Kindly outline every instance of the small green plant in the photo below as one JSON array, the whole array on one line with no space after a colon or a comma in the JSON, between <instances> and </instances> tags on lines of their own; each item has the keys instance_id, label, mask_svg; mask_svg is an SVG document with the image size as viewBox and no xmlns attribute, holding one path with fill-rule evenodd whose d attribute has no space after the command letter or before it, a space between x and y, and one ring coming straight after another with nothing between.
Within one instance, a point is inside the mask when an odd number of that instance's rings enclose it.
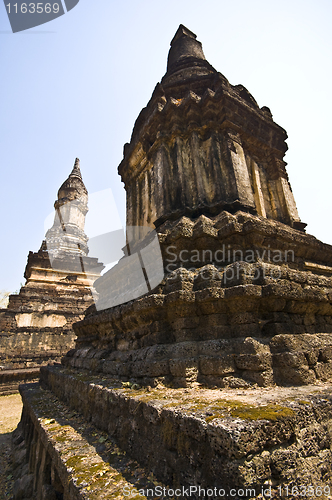
<instances>
[{"instance_id":1,"label":"small green plant","mask_svg":"<svg viewBox=\"0 0 332 500\"><path fill-rule=\"evenodd\" d=\"M133 390L137 390L141 389L141 386L139 384L130 382L129 381L127 382L122 382L122 387L125 388L129 388Z\"/></svg>"}]
</instances>

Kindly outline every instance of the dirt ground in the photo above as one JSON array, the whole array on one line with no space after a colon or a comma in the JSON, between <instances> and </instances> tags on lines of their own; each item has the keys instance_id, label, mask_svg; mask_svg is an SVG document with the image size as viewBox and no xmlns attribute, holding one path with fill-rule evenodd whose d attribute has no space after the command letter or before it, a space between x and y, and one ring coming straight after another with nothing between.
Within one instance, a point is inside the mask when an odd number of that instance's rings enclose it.
<instances>
[{"instance_id":1,"label":"dirt ground","mask_svg":"<svg viewBox=\"0 0 332 500\"><path fill-rule=\"evenodd\" d=\"M0 396L0 500L7 500L10 498L13 484L10 463L10 449L11 433L17 426L20 420L22 408L22 402L20 394L14 394L12 395Z\"/></svg>"}]
</instances>

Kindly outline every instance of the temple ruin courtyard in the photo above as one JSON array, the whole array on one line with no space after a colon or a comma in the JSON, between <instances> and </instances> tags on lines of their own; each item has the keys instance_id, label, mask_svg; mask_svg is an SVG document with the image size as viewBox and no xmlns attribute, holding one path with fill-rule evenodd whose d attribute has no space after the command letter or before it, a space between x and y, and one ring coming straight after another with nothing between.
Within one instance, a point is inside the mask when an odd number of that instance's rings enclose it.
<instances>
[{"instance_id":1,"label":"temple ruin courtyard","mask_svg":"<svg viewBox=\"0 0 332 500\"><path fill-rule=\"evenodd\" d=\"M127 226L122 259L100 277L104 265L88 253L88 238L83 231L88 197L77 159L72 172L58 192L55 220L38 253L30 253L26 272L27 284L0 314L2 353L10 352L5 369L40 369L40 382L20 385L23 407L22 418L13 435L15 469L14 500L153 499L233 498L239 500L332 498L332 247L306 233L306 223L300 219L286 169L287 132L274 121L270 108L259 105L244 85L233 85L209 63L195 34L181 24L171 42L166 72L135 122L130 142L125 145L118 170L127 194ZM35 341L38 357L30 348Z\"/></svg>"}]
</instances>

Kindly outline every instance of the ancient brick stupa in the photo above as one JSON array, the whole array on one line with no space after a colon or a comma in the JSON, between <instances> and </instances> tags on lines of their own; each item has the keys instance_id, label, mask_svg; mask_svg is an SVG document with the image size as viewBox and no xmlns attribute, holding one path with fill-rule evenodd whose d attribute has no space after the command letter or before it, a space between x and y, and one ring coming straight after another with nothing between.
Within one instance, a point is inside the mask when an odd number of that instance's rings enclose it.
<instances>
[{"instance_id":1,"label":"ancient brick stupa","mask_svg":"<svg viewBox=\"0 0 332 500\"><path fill-rule=\"evenodd\" d=\"M26 283L21 289L18 295L11 295L7 309L0 311L0 356L2 368L0 379L2 383L1 390L13 390L21 380L38 376L40 366L52 362L58 361L74 344L75 335L71 325L82 318L85 310L93 302L91 288L103 267L96 259L88 257L87 237L84 231L85 217L88 210L88 194L83 182L78 159L76 159L73 170L58 192L58 198L55 204L55 220L52 228L47 231L45 238L38 253L30 252L24 275Z\"/></svg>"},{"instance_id":2,"label":"ancient brick stupa","mask_svg":"<svg viewBox=\"0 0 332 500\"><path fill-rule=\"evenodd\" d=\"M156 87L148 104L141 112L135 124L130 144L124 146L124 158L119 167L127 194L127 227L138 228L130 234L131 253L145 244L140 235L147 227L156 228L163 255L165 279L145 297L104 313L92 313L75 327L77 337L75 358L66 357L64 362L73 366L86 352L81 346L96 350L107 349L108 353L97 369L114 375L132 377L141 383L153 384L153 378L164 377L167 383L186 385L186 379L223 387L255 382L260 385L281 384L305 384L332 376L328 353L332 345L332 307L330 303L332 262L332 248L304 233L305 224L300 221L283 160L287 147L285 130L275 123L268 107L260 108L249 92L241 85L233 86L206 61L200 44L192 32L181 25L171 43L166 74ZM115 267L96 282L101 308L107 308L107 294L114 291ZM91 368L90 359L81 359L82 367ZM145 268L153 264L144 262Z\"/></svg>"},{"instance_id":3,"label":"ancient brick stupa","mask_svg":"<svg viewBox=\"0 0 332 500\"><path fill-rule=\"evenodd\" d=\"M55 394L66 406L76 410L104 434L98 442L113 441L165 485L224 488L224 494L214 491L211 498L227 497L231 487L243 491L233 498L263 498L261 491L272 487L277 499L295 485L329 485L332 467L331 438L328 429L332 414L328 383L332 377L332 247L305 233L305 224L300 221L285 168L286 132L274 122L269 108L261 107L242 85L233 86L207 62L196 36L181 24L171 43L166 73L136 121L130 143L125 145L119 172L126 187L128 242L123 259L95 283L100 299L88 309L85 319L73 325L77 338L75 346L62 360L62 365L41 369L42 393L38 387L31 389L34 399L23 387L24 413L22 421L34 477L34 491L41 491L42 482L64 498L114 498L106 492L117 493L124 478L113 470L129 470L112 458L111 466L87 434L76 435L83 422L74 424L66 414L51 410ZM157 252L149 250L155 231L158 235L164 268L158 283L153 282ZM122 290L121 279L136 298L108 308L118 290ZM147 288L140 298L141 282L135 282L136 264L140 261ZM42 449L45 457L42 473L35 468ZM104 466L102 478L92 469ZM76 428L75 438L64 429ZM200 498L194 489L189 498ZM34 446L37 439L40 447L37 455ZM47 396L49 407L42 409ZM250 487L256 493L243 493Z\"/></svg>"}]
</instances>

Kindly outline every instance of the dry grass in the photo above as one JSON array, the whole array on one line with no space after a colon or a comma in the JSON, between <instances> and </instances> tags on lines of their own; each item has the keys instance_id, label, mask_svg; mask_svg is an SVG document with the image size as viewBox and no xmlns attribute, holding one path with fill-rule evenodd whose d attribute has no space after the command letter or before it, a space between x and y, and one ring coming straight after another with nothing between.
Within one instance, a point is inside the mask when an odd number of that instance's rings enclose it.
<instances>
[{"instance_id":1,"label":"dry grass","mask_svg":"<svg viewBox=\"0 0 332 500\"><path fill-rule=\"evenodd\" d=\"M13 484L11 471L10 454L11 433L16 427L20 420L22 408L21 396L18 394L12 394L14 395L0 396L0 500L5 500L10 498Z\"/></svg>"}]
</instances>

